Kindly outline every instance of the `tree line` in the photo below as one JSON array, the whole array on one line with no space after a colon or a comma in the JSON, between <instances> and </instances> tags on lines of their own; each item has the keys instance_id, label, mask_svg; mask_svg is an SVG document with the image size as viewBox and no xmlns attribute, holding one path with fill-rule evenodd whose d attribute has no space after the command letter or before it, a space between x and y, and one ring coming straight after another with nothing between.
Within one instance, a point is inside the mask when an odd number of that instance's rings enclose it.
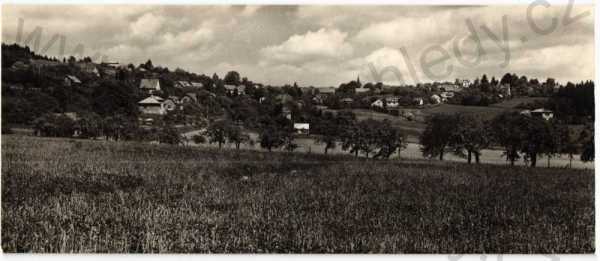
<instances>
[{"instance_id":1,"label":"tree line","mask_svg":"<svg viewBox=\"0 0 600 261\"><path fill-rule=\"evenodd\" d=\"M466 159L469 164L474 157L475 162L479 163L482 150L497 147L501 148L507 161L512 165L521 158L531 167L537 166L538 158L542 155L547 156L549 165L550 159L561 154L568 154L570 161L570 167L575 154L581 153L581 161L592 161L594 157L593 124L588 124L578 133L573 133L567 125L555 120L545 120L540 117L534 117L515 112L505 112L489 120L484 120L481 115L473 114L437 114L426 118L426 128L419 138L423 156L428 158L437 157L442 161L445 154L449 152Z\"/></svg>"}]
</instances>

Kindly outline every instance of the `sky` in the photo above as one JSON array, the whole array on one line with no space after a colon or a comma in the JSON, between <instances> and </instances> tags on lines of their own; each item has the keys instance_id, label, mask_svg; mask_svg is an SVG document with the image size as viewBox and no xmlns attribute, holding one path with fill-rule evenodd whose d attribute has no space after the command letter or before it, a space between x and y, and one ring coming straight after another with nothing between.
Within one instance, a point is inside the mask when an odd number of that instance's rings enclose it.
<instances>
[{"instance_id":1,"label":"sky","mask_svg":"<svg viewBox=\"0 0 600 261\"><path fill-rule=\"evenodd\" d=\"M572 8L557 5L545 6L510 5L488 6L355 6L309 5L291 6L151 5L3 5L2 10L2 42L27 44L35 50L35 37L29 37L37 28L42 30L37 52L59 57L77 55L77 46L83 47L83 55L111 62L140 64L151 58L153 64L173 69L180 68L200 74L224 76L226 72L233 70L255 82L273 85L291 84L295 82L301 86L335 86L360 77L361 82L383 82L387 84L408 84L459 79L473 79L485 74L499 78L508 72L544 80L550 76L562 83L594 79L594 11L592 5L577 5ZM64 37L64 48L60 48L60 37L52 39L55 35Z\"/></svg>"}]
</instances>

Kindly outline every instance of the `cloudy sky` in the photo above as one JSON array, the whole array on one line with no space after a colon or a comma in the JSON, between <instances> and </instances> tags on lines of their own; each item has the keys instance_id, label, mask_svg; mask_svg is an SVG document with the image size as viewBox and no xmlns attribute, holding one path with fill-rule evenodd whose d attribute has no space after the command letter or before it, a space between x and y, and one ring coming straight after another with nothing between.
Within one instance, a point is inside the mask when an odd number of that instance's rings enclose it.
<instances>
[{"instance_id":1,"label":"cloudy sky","mask_svg":"<svg viewBox=\"0 0 600 261\"><path fill-rule=\"evenodd\" d=\"M36 27L43 29L38 50L42 51L56 34L65 36L65 55L71 55L78 44L84 47L84 55L93 56L97 53L104 55L108 61L139 64L150 58L154 64L211 75L215 72L221 76L230 70L236 70L253 81L276 85L296 82L302 86L336 86L360 76L362 81L381 81L392 84L475 78L485 73L489 76L501 77L506 71L543 79L552 76L561 82L594 79L594 15L592 6L576 6L569 12L565 6L534 6L528 17L527 6L254 6L171 6L145 5L127 6L119 5L97 6L6 6L2 7L2 42L8 43L16 42L22 20L22 44ZM45 52L50 55L60 55L58 40Z\"/></svg>"}]
</instances>

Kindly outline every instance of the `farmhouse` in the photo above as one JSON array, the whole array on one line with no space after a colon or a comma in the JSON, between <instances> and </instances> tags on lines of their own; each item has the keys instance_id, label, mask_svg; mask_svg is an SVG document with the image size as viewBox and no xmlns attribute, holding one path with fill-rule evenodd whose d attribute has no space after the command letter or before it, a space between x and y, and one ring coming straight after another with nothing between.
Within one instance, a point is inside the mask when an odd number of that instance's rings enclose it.
<instances>
[{"instance_id":1,"label":"farmhouse","mask_svg":"<svg viewBox=\"0 0 600 261\"><path fill-rule=\"evenodd\" d=\"M142 113L146 114L163 115L166 113L165 105L162 98L152 95L138 102L139 109Z\"/></svg>"},{"instance_id":2,"label":"farmhouse","mask_svg":"<svg viewBox=\"0 0 600 261\"><path fill-rule=\"evenodd\" d=\"M299 134L309 134L309 131L310 127L309 123L294 123L293 125L294 131L295 131Z\"/></svg>"},{"instance_id":3,"label":"farmhouse","mask_svg":"<svg viewBox=\"0 0 600 261\"><path fill-rule=\"evenodd\" d=\"M141 79L140 84L140 89L146 92L151 93L157 92L161 90L160 85L159 79Z\"/></svg>"}]
</instances>

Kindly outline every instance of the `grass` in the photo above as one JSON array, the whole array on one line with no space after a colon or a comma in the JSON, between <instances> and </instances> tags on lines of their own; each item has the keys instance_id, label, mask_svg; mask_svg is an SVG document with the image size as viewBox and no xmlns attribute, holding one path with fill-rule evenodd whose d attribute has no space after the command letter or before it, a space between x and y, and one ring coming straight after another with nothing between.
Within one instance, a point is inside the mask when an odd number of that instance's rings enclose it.
<instances>
[{"instance_id":1,"label":"grass","mask_svg":"<svg viewBox=\"0 0 600 261\"><path fill-rule=\"evenodd\" d=\"M16 135L2 135L2 248L6 252L85 252L258 253L483 253L594 253L594 229L593 172L588 170L528 168L485 165L445 164L430 165L425 161L377 161L338 156L223 150L112 142L27 137Z\"/></svg>"}]
</instances>

